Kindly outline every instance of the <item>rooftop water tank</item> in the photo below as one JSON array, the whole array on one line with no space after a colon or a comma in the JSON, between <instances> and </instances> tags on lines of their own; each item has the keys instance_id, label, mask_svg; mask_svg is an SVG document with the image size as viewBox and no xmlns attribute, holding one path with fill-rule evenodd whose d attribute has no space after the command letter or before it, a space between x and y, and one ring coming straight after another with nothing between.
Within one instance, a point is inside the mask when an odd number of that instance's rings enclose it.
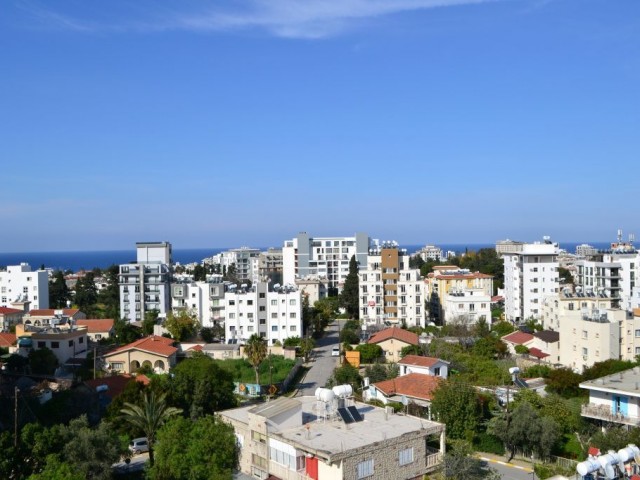
<instances>
[{"instance_id":1,"label":"rooftop water tank","mask_svg":"<svg viewBox=\"0 0 640 480\"><path fill-rule=\"evenodd\" d=\"M351 385L346 384L333 387L333 393L338 397L345 398L352 395L352 389Z\"/></svg>"}]
</instances>

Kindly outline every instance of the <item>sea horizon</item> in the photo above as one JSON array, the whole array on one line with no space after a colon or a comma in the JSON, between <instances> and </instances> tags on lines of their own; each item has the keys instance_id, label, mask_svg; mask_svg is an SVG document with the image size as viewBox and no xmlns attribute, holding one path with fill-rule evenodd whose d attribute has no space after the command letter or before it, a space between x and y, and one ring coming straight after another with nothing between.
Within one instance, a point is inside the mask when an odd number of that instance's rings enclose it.
<instances>
[{"instance_id":1,"label":"sea horizon","mask_svg":"<svg viewBox=\"0 0 640 480\"><path fill-rule=\"evenodd\" d=\"M112 265L117 265L131 263L136 261L136 250L82 250L78 251L19 252L0 253L0 268L25 263L29 264L34 270L43 265L47 268L74 271L91 270L95 268L105 269ZM173 249L173 263L187 264L201 261L206 258L235 247L211 247L209 248L195 248ZM495 248L495 243L436 243L435 245L445 251L453 251L459 254L468 251L477 251L483 248ZM596 248L607 248L612 242L559 242L559 247L570 253L575 253L576 246L586 243ZM413 244L409 245L400 245L400 248L406 249L408 253L412 254L423 248L426 244ZM268 247L250 247L265 251Z\"/></svg>"}]
</instances>

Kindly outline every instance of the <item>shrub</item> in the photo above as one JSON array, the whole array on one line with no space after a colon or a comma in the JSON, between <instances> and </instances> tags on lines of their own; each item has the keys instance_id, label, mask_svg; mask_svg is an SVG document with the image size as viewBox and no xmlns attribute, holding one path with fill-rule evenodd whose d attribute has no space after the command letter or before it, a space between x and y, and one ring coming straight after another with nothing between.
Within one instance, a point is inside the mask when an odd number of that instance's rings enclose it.
<instances>
[{"instance_id":1,"label":"shrub","mask_svg":"<svg viewBox=\"0 0 640 480\"><path fill-rule=\"evenodd\" d=\"M501 440L494 436L485 432L483 432L476 434L475 439L474 445L476 450L481 452L490 453L497 455L505 455L505 450L503 442Z\"/></svg>"},{"instance_id":2,"label":"shrub","mask_svg":"<svg viewBox=\"0 0 640 480\"><path fill-rule=\"evenodd\" d=\"M518 354L528 354L529 352L529 348L523 345L516 345L515 348L515 352Z\"/></svg>"}]
</instances>

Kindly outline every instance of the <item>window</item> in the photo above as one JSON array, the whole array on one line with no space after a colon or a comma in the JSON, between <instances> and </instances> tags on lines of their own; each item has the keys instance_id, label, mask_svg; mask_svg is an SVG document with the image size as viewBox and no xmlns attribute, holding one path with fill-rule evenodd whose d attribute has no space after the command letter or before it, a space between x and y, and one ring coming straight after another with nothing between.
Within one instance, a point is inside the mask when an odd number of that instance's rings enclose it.
<instances>
[{"instance_id":1,"label":"window","mask_svg":"<svg viewBox=\"0 0 640 480\"><path fill-rule=\"evenodd\" d=\"M259 321L260 325L265 325L266 323L266 319L262 318Z\"/></svg>"},{"instance_id":2,"label":"window","mask_svg":"<svg viewBox=\"0 0 640 480\"><path fill-rule=\"evenodd\" d=\"M276 299L272 299L271 301L271 305L273 306L277 306L277 301Z\"/></svg>"},{"instance_id":3,"label":"window","mask_svg":"<svg viewBox=\"0 0 640 480\"><path fill-rule=\"evenodd\" d=\"M247 300L247 305L253 305L253 300Z\"/></svg>"},{"instance_id":4,"label":"window","mask_svg":"<svg viewBox=\"0 0 640 480\"><path fill-rule=\"evenodd\" d=\"M293 325L291 327L290 325L290 330L291 332L295 332L297 330L297 326Z\"/></svg>"},{"instance_id":5,"label":"window","mask_svg":"<svg viewBox=\"0 0 640 480\"><path fill-rule=\"evenodd\" d=\"M46 342L42 341L38 341L37 343L38 349L45 348L46 346Z\"/></svg>"},{"instance_id":6,"label":"window","mask_svg":"<svg viewBox=\"0 0 640 480\"><path fill-rule=\"evenodd\" d=\"M259 298L265 298L265 293L259 293Z\"/></svg>"},{"instance_id":7,"label":"window","mask_svg":"<svg viewBox=\"0 0 640 480\"><path fill-rule=\"evenodd\" d=\"M51 348L54 349L58 349L59 347L59 342L51 342Z\"/></svg>"},{"instance_id":8,"label":"window","mask_svg":"<svg viewBox=\"0 0 640 480\"><path fill-rule=\"evenodd\" d=\"M111 369L117 371L122 371L124 368L124 363L122 362L113 362L109 365L111 365Z\"/></svg>"},{"instance_id":9,"label":"window","mask_svg":"<svg viewBox=\"0 0 640 480\"><path fill-rule=\"evenodd\" d=\"M587 339L588 337L588 332L585 330L583 330L582 333L582 337L583 339Z\"/></svg>"},{"instance_id":10,"label":"window","mask_svg":"<svg viewBox=\"0 0 640 480\"><path fill-rule=\"evenodd\" d=\"M83 344L84 342L84 337L80 337L78 340L79 345L80 344Z\"/></svg>"},{"instance_id":11,"label":"window","mask_svg":"<svg viewBox=\"0 0 640 480\"><path fill-rule=\"evenodd\" d=\"M228 315L229 320L230 319L234 319L235 317L235 313L230 312Z\"/></svg>"},{"instance_id":12,"label":"window","mask_svg":"<svg viewBox=\"0 0 640 480\"><path fill-rule=\"evenodd\" d=\"M277 312L272 312L271 314L271 318L274 319L278 318L277 317Z\"/></svg>"},{"instance_id":13,"label":"window","mask_svg":"<svg viewBox=\"0 0 640 480\"><path fill-rule=\"evenodd\" d=\"M290 318L294 318L292 319L296 318L296 312L291 312L290 314Z\"/></svg>"},{"instance_id":14,"label":"window","mask_svg":"<svg viewBox=\"0 0 640 480\"><path fill-rule=\"evenodd\" d=\"M640 329L636 329L635 332L635 337L640 337Z\"/></svg>"},{"instance_id":15,"label":"window","mask_svg":"<svg viewBox=\"0 0 640 480\"><path fill-rule=\"evenodd\" d=\"M399 465L401 466L409 464L413 462L414 460L414 451L413 447L405 449L399 451Z\"/></svg>"},{"instance_id":16,"label":"window","mask_svg":"<svg viewBox=\"0 0 640 480\"><path fill-rule=\"evenodd\" d=\"M71 347L74 345L74 341L73 340L69 340L68 342L68 346Z\"/></svg>"},{"instance_id":17,"label":"window","mask_svg":"<svg viewBox=\"0 0 640 480\"><path fill-rule=\"evenodd\" d=\"M231 307L231 305L235 305L235 300L229 300L229 303L228 303Z\"/></svg>"},{"instance_id":18,"label":"window","mask_svg":"<svg viewBox=\"0 0 640 480\"><path fill-rule=\"evenodd\" d=\"M434 370L434 375L436 376L440 376L441 369L439 368L441 367L436 367Z\"/></svg>"},{"instance_id":19,"label":"window","mask_svg":"<svg viewBox=\"0 0 640 480\"><path fill-rule=\"evenodd\" d=\"M289 304L293 306L296 305L296 299L290 299Z\"/></svg>"},{"instance_id":20,"label":"window","mask_svg":"<svg viewBox=\"0 0 640 480\"><path fill-rule=\"evenodd\" d=\"M278 331L278 327L275 325L274 324L271 328L272 333L273 332L277 332Z\"/></svg>"},{"instance_id":21,"label":"window","mask_svg":"<svg viewBox=\"0 0 640 480\"><path fill-rule=\"evenodd\" d=\"M266 307L264 306L260 306L259 309L259 311L263 312L266 311Z\"/></svg>"},{"instance_id":22,"label":"window","mask_svg":"<svg viewBox=\"0 0 640 480\"><path fill-rule=\"evenodd\" d=\"M252 440L261 443L266 443L267 439L266 435L263 434L252 430L251 433Z\"/></svg>"},{"instance_id":23,"label":"window","mask_svg":"<svg viewBox=\"0 0 640 480\"><path fill-rule=\"evenodd\" d=\"M368 459L356 465L356 478L361 479L374 475L374 459Z\"/></svg>"}]
</instances>

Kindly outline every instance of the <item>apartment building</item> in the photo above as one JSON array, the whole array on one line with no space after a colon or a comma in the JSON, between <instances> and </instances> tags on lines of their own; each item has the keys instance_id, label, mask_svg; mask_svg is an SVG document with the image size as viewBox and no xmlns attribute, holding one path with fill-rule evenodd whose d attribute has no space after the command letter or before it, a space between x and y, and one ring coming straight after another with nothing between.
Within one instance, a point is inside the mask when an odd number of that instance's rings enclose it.
<instances>
[{"instance_id":1,"label":"apartment building","mask_svg":"<svg viewBox=\"0 0 640 480\"><path fill-rule=\"evenodd\" d=\"M394 242L385 242L378 248L374 248L370 250L365 262L359 272L359 299L360 317L366 325L397 324L403 323L409 326L424 326L424 284L419 270L409 268L409 255Z\"/></svg>"},{"instance_id":2,"label":"apartment building","mask_svg":"<svg viewBox=\"0 0 640 480\"><path fill-rule=\"evenodd\" d=\"M172 256L172 245L168 242L140 242L136 244L137 259L136 263L127 264L119 266L120 310L120 317L130 322L143 320L146 312L156 309L161 317L165 317L169 310L171 298L170 289Z\"/></svg>"},{"instance_id":3,"label":"apartment building","mask_svg":"<svg viewBox=\"0 0 640 480\"><path fill-rule=\"evenodd\" d=\"M442 249L436 246L432 245L427 245L414 254L418 256L425 262L432 261L441 261L441 259L445 258Z\"/></svg>"},{"instance_id":4,"label":"apartment building","mask_svg":"<svg viewBox=\"0 0 640 480\"><path fill-rule=\"evenodd\" d=\"M256 282L260 280L260 262L261 250L244 246L239 248L235 248L215 255L205 260L205 264L216 265L220 265L220 274L224 271L228 272L230 268L234 267L236 277L241 281L247 281ZM277 262L276 260L271 260L272 263ZM265 259L262 263L265 264ZM275 253L271 256L275 256Z\"/></svg>"},{"instance_id":5,"label":"apartment building","mask_svg":"<svg viewBox=\"0 0 640 480\"><path fill-rule=\"evenodd\" d=\"M595 420L602 421L602 426L613 424L630 427L640 427L640 391L638 387L640 383L640 367L634 367L632 369L581 383L579 387L589 391L589 402L582 406L581 416Z\"/></svg>"},{"instance_id":6,"label":"apartment building","mask_svg":"<svg viewBox=\"0 0 640 480\"><path fill-rule=\"evenodd\" d=\"M557 293L559 288L558 263L559 248L557 244L551 242L547 236L543 242L530 243L512 242L508 244L501 242L495 248L502 254L504 261L504 277L505 319L514 323L521 323L530 318L538 319L541 315L543 299L550 295Z\"/></svg>"},{"instance_id":7,"label":"apartment building","mask_svg":"<svg viewBox=\"0 0 640 480\"><path fill-rule=\"evenodd\" d=\"M441 325L449 321L459 321L463 320L467 323L472 324L483 318L490 322L491 295L493 294L493 277L479 272L472 272L467 269L461 269L454 265L434 266L434 269L424 280L426 298L429 305L429 320Z\"/></svg>"},{"instance_id":8,"label":"apartment building","mask_svg":"<svg viewBox=\"0 0 640 480\"><path fill-rule=\"evenodd\" d=\"M612 243L610 249L597 251L586 259L575 261L576 272L575 277L575 285L580 287L585 292L603 293L613 300L614 306L629 310L633 309L633 291L636 285L636 280L640 263L640 255L631 243Z\"/></svg>"},{"instance_id":9,"label":"apartment building","mask_svg":"<svg viewBox=\"0 0 640 480\"><path fill-rule=\"evenodd\" d=\"M329 289L327 279L313 276L310 276L303 279L296 279L295 283L296 287L300 290L303 296L308 298L309 305L313 306L315 302L323 298L327 297Z\"/></svg>"},{"instance_id":10,"label":"apartment building","mask_svg":"<svg viewBox=\"0 0 640 480\"><path fill-rule=\"evenodd\" d=\"M45 270L40 270L34 271L28 263L21 263L20 265L7 267L6 271L0 271L0 307L24 309L23 305L28 301L29 308L40 309L49 307L49 293L48 272Z\"/></svg>"},{"instance_id":11,"label":"apartment building","mask_svg":"<svg viewBox=\"0 0 640 480\"><path fill-rule=\"evenodd\" d=\"M258 258L258 273L260 281L265 281L265 279L269 279L273 284L278 283L283 283L283 255L282 248L270 248L266 251L261 252Z\"/></svg>"},{"instance_id":12,"label":"apartment building","mask_svg":"<svg viewBox=\"0 0 640 480\"><path fill-rule=\"evenodd\" d=\"M360 266L366 265L368 252L373 243L366 233L357 233L352 237L311 237L307 232L301 232L294 239L284 241L283 253L283 284L294 284L296 279L303 279L309 276L313 276L326 278L330 288L340 289L349 271L349 264L351 257L355 255L357 261Z\"/></svg>"},{"instance_id":13,"label":"apartment building","mask_svg":"<svg viewBox=\"0 0 640 480\"><path fill-rule=\"evenodd\" d=\"M221 275L212 275L207 277L207 282L201 281L197 282L189 280L171 283L171 303L173 311L187 310L191 312L195 313L200 323L204 327L212 327L223 323L225 318L224 309L225 303L224 299L226 290L229 286L229 282L224 282Z\"/></svg>"},{"instance_id":14,"label":"apartment building","mask_svg":"<svg viewBox=\"0 0 640 480\"><path fill-rule=\"evenodd\" d=\"M281 287L277 285L273 285L273 290L269 291L269 284L265 282L259 282L248 288L230 288L225 294L224 300L225 322L225 333L227 342L245 343L253 334L257 334L266 339L270 346L277 341L284 342L288 337L303 336L302 325L302 296L300 291L292 286Z\"/></svg>"},{"instance_id":15,"label":"apartment building","mask_svg":"<svg viewBox=\"0 0 640 480\"><path fill-rule=\"evenodd\" d=\"M445 449L445 425L408 415L395 415L392 410L354 402L351 398L344 398L343 393L352 391L348 384L332 389L318 389L315 397L279 398L265 404L222 411L218 415L233 426L241 448L240 471L257 479L277 478L284 480L353 480L366 478L371 480L394 479L422 479L424 475L441 468ZM440 450L427 445L434 443L440 445Z\"/></svg>"}]
</instances>

